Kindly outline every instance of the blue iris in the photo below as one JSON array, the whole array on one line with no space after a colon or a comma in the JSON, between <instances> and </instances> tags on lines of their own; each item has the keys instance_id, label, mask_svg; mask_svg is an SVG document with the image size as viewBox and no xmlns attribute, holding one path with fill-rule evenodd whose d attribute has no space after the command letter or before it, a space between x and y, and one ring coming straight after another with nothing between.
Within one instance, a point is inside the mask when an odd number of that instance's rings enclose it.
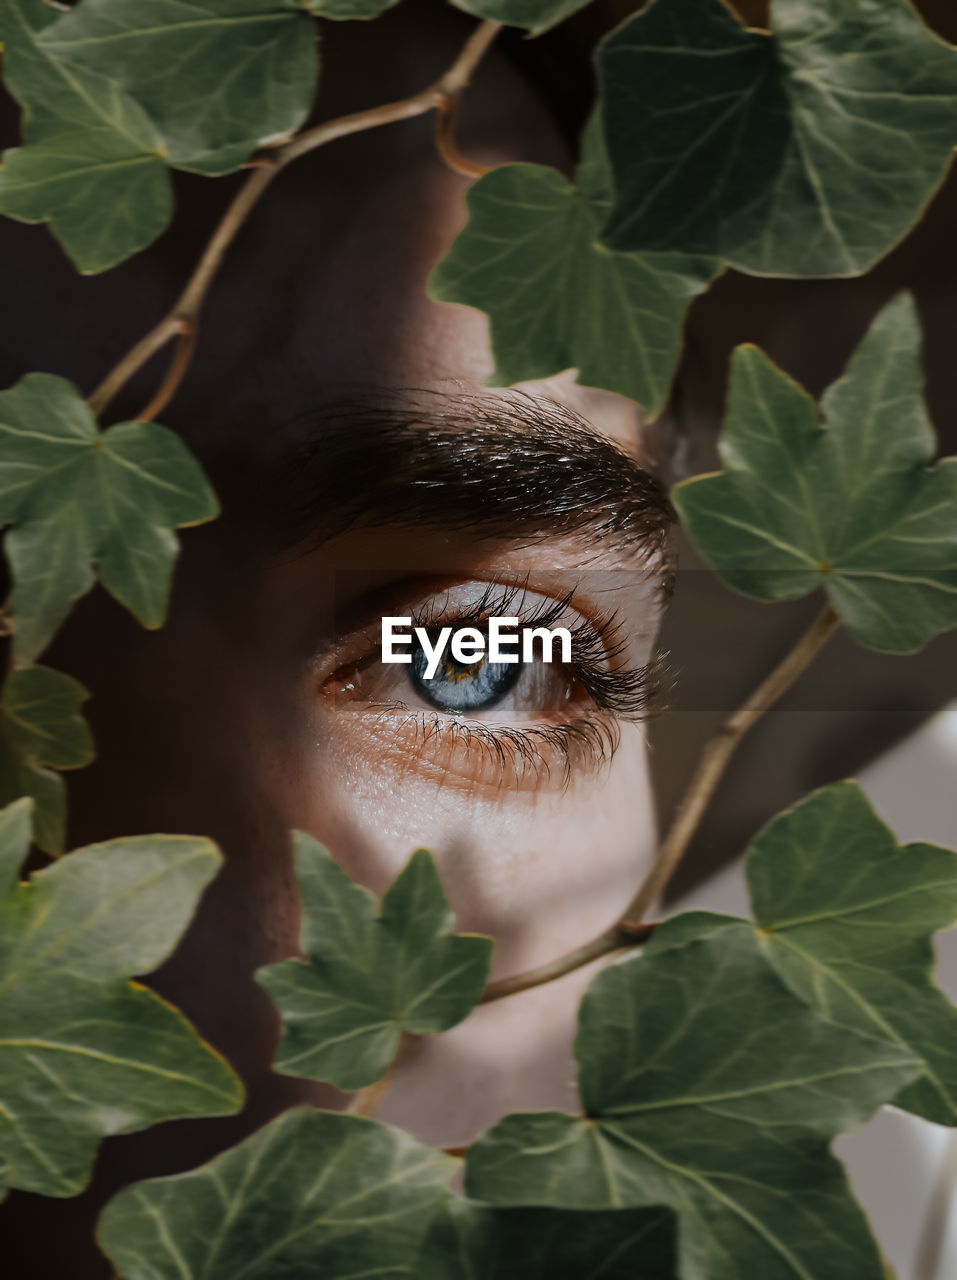
<instances>
[{"instance_id":1,"label":"blue iris","mask_svg":"<svg viewBox=\"0 0 957 1280\"><path fill-rule=\"evenodd\" d=\"M432 679L425 678L428 662L426 654L421 646L414 642L409 671L412 684L424 699L439 710L450 713L476 712L490 708L503 699L516 686L522 671L522 663L489 662L485 654L472 663L459 663L447 648ZM435 637L429 639L434 643Z\"/></svg>"}]
</instances>

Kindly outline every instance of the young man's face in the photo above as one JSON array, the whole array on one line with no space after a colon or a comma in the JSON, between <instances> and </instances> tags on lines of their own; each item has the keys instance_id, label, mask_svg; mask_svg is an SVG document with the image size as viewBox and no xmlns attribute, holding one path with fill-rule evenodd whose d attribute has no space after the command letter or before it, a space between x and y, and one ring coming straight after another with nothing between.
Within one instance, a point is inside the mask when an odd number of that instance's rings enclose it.
<instances>
[{"instance_id":1,"label":"young man's face","mask_svg":"<svg viewBox=\"0 0 957 1280\"><path fill-rule=\"evenodd\" d=\"M228 864L159 985L246 1076L259 1117L291 1091L267 1077L278 1023L252 971L297 951L298 905L288 837L294 827L316 835L354 878L381 893L417 846L432 849L460 929L494 935L498 977L552 960L606 928L625 907L651 857L654 830L641 718L654 690L654 643L666 586L667 502L637 458L640 446L635 406L559 377L512 394L483 387L492 366L484 316L427 300L425 277L465 218L465 182L438 164L426 121L336 143L281 178L253 218L203 317L202 341L185 387L164 418L197 445L225 499L225 518L187 538L167 628L150 636L102 606L64 640L64 664L89 682L103 759L76 783L76 834L79 840L146 829L208 833L221 842ZM572 1101L570 1039L577 996L588 975L584 973L484 1008L447 1037L410 1046L379 1114L445 1146L463 1142L506 1110ZM430 682L379 659L381 616L407 616L426 628L484 623L489 614L568 629L575 639L572 664L533 661L516 670L450 667ZM331 114L421 88L451 60L469 26L451 13L425 36L396 21L389 33L347 33L326 53L333 83L325 109ZM465 105L461 144L477 160L529 159L564 164L563 143L530 89L501 55L493 54ZM164 294L169 268L157 253L149 286ZM306 1094L329 1104L330 1091L303 1085Z\"/></svg>"}]
</instances>

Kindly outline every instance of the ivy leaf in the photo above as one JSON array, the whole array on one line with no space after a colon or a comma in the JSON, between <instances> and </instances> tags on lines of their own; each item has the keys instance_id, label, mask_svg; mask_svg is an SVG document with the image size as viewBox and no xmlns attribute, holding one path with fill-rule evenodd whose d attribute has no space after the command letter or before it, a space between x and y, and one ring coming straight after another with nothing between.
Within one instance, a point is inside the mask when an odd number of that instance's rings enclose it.
<instances>
[{"instance_id":1,"label":"ivy leaf","mask_svg":"<svg viewBox=\"0 0 957 1280\"><path fill-rule=\"evenodd\" d=\"M103 77L140 107L161 140L162 156L174 166L216 175L237 167L262 142L292 133L306 119L312 103L318 72L315 26L300 0L112 0L84 0L42 33L38 42L46 54L63 67Z\"/></svg>"},{"instance_id":2,"label":"ivy leaf","mask_svg":"<svg viewBox=\"0 0 957 1280\"><path fill-rule=\"evenodd\" d=\"M864 646L886 652L911 652L957 622L957 460L950 457L929 468L936 441L923 404L919 328L912 300L903 294L881 312L842 376L826 393L821 404L827 425L822 427L811 399L756 348L739 347L733 357L727 416L719 446L726 471L693 479L675 488L673 498L683 523L703 556L734 589L763 600L794 598L821 586L849 632Z\"/></svg>"},{"instance_id":3,"label":"ivy leaf","mask_svg":"<svg viewBox=\"0 0 957 1280\"><path fill-rule=\"evenodd\" d=\"M148 628L163 624L178 543L173 528L211 520L219 510L213 493L194 458L176 435L155 423L123 422L101 432L74 386L53 375L33 373L0 395L0 523L14 523L4 543L14 582L10 605L14 620L14 650L18 663L28 664L44 649L74 602L94 584L94 566L101 583Z\"/></svg>"},{"instance_id":4,"label":"ivy leaf","mask_svg":"<svg viewBox=\"0 0 957 1280\"><path fill-rule=\"evenodd\" d=\"M0 805L24 796L33 797L33 836L40 848L53 855L63 852L65 836L65 793L62 780L50 770L80 768L91 762L95 754L92 737L79 709L88 696L86 689L72 677L44 666L11 671L4 684L0 704Z\"/></svg>"},{"instance_id":5,"label":"ivy leaf","mask_svg":"<svg viewBox=\"0 0 957 1280\"><path fill-rule=\"evenodd\" d=\"M309 4L288 0L90 0L65 12L46 0L0 0L0 38L4 46L4 80L23 108L24 146L6 151L0 177L0 212L28 222L46 221L81 271L100 272L145 247L165 229L173 208L168 166L217 175L238 167L261 143L291 134L309 114L318 73L315 28ZM347 8L364 0L330 0Z\"/></svg>"},{"instance_id":6,"label":"ivy leaf","mask_svg":"<svg viewBox=\"0 0 957 1280\"><path fill-rule=\"evenodd\" d=\"M282 1016L283 1030L274 1066L279 1072L329 1082L347 1090L359 1089L380 1079L389 1068L403 1031L419 1035L442 1033L463 1020L475 1005L487 981L494 943L486 937L454 935L454 922L433 859L426 850L417 851L384 895L378 916L375 897L348 877L321 845L304 833L296 832L294 848L303 915L301 946L308 959L286 961L259 969L257 979L274 1000Z\"/></svg>"},{"instance_id":7,"label":"ivy leaf","mask_svg":"<svg viewBox=\"0 0 957 1280\"><path fill-rule=\"evenodd\" d=\"M178 1013L128 976L154 970L172 951L221 859L210 841L186 837L150 836L114 840L77 851L22 884L17 875L29 845L29 801L19 801L0 814L0 1115L0 1184L54 1196L71 1196L83 1189L99 1139L176 1117L231 1113L238 1109L242 1090L228 1066L206 1046Z\"/></svg>"},{"instance_id":8,"label":"ivy leaf","mask_svg":"<svg viewBox=\"0 0 957 1280\"><path fill-rule=\"evenodd\" d=\"M172 194L167 168L158 152L161 141L139 108L108 81L55 60L40 42L46 28L64 17L62 10L42 0L0 0L0 40L3 46L3 82L23 108L23 147L6 150L0 170L0 212L27 222L46 221L80 271L94 272L106 269L147 245L165 229L172 212Z\"/></svg>"},{"instance_id":9,"label":"ivy leaf","mask_svg":"<svg viewBox=\"0 0 957 1280\"><path fill-rule=\"evenodd\" d=\"M488 384L501 386L550 376L576 366L580 382L626 395L657 414L666 402L680 352L682 323L689 304L717 272L714 259L676 254L611 253L597 240L609 199L609 178L597 120L593 118L583 138L583 158L574 185L554 169L532 164L505 165L480 178L466 194L470 219L430 278L428 291L435 300L470 305L488 313L496 366Z\"/></svg>"},{"instance_id":10,"label":"ivy leaf","mask_svg":"<svg viewBox=\"0 0 957 1280\"><path fill-rule=\"evenodd\" d=\"M957 53L933 35L905 0L813 0L772 4L771 34L745 29L721 0L657 0L605 39L597 58L616 201L604 237L614 249L716 253L746 272L805 276L856 275L868 269L910 229L944 177L957 136Z\"/></svg>"},{"instance_id":11,"label":"ivy leaf","mask_svg":"<svg viewBox=\"0 0 957 1280\"><path fill-rule=\"evenodd\" d=\"M580 1212L542 1208L493 1208L451 1196L446 1209L436 1217L414 1272L416 1280L582 1280L673 1280L675 1275L674 1218L667 1210L651 1209Z\"/></svg>"},{"instance_id":12,"label":"ivy leaf","mask_svg":"<svg viewBox=\"0 0 957 1280\"><path fill-rule=\"evenodd\" d=\"M139 1183L120 1193L102 1213L98 1241L125 1280L276 1280L283 1277L323 1276L343 1280L373 1275L388 1280L408 1277L431 1216L439 1206L455 1164L450 1158L385 1124L347 1115L300 1109L288 1112L200 1169L179 1176Z\"/></svg>"},{"instance_id":13,"label":"ivy leaf","mask_svg":"<svg viewBox=\"0 0 957 1280\"><path fill-rule=\"evenodd\" d=\"M510 26L528 28L531 35L537 35L562 21L588 4L591 0L453 0L457 7L480 18L494 20Z\"/></svg>"},{"instance_id":14,"label":"ivy leaf","mask_svg":"<svg viewBox=\"0 0 957 1280\"><path fill-rule=\"evenodd\" d=\"M606 967L591 983L581 1006L576 1046L583 1117L551 1112L506 1117L469 1149L466 1167L467 1194L496 1205L519 1204L585 1209L668 1206L678 1215L680 1280L740 1280L742 1274L777 1280L813 1275L814 1280L882 1280L880 1256L838 1164L826 1148L829 1138L856 1127L916 1075L916 1059L893 1043L835 1028L799 1001L776 976L750 926L740 922L698 939Z\"/></svg>"},{"instance_id":15,"label":"ivy leaf","mask_svg":"<svg viewBox=\"0 0 957 1280\"><path fill-rule=\"evenodd\" d=\"M936 1123L957 1125L957 1011L930 979L933 965L932 932L951 926L957 917L957 852L926 844L899 845L855 783L845 782L820 790L771 822L752 842L746 868L755 916L764 934L772 964L790 988L832 1022L894 1042L921 1061L923 1075L896 1099L896 1104Z\"/></svg>"}]
</instances>

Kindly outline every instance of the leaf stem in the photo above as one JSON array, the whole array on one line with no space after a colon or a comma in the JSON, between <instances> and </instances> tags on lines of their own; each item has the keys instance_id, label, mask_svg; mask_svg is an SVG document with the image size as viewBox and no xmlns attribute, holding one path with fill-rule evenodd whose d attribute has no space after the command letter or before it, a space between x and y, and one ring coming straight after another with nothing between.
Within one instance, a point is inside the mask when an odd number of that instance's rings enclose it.
<instances>
[{"instance_id":1,"label":"leaf stem","mask_svg":"<svg viewBox=\"0 0 957 1280\"><path fill-rule=\"evenodd\" d=\"M355 1093L345 1110L348 1115L368 1118L373 1114L387 1093L391 1082L391 1072L381 1079Z\"/></svg>"},{"instance_id":2,"label":"leaf stem","mask_svg":"<svg viewBox=\"0 0 957 1280\"><path fill-rule=\"evenodd\" d=\"M149 422L159 415L174 394L188 367L195 345L195 327L184 320L179 336L175 352L164 380L156 394L145 409L136 416L138 421Z\"/></svg>"},{"instance_id":3,"label":"leaf stem","mask_svg":"<svg viewBox=\"0 0 957 1280\"><path fill-rule=\"evenodd\" d=\"M479 165L469 160L459 152L455 139L455 133L458 110L458 97L452 97L447 99L438 106L435 117L435 141L438 154L447 167L459 174L471 179L478 178L491 171L491 167Z\"/></svg>"},{"instance_id":4,"label":"leaf stem","mask_svg":"<svg viewBox=\"0 0 957 1280\"><path fill-rule=\"evenodd\" d=\"M154 405L165 392L160 408L168 402L186 371L204 298L228 250L256 203L279 172L299 157L338 138L427 113L459 97L503 25L488 19L477 25L449 69L432 85L409 98L350 114L318 125L254 158L249 175L231 203L207 245L187 285L169 313L127 353L93 392L88 401L91 412L98 417L121 388L147 361L177 335L191 334L189 351L183 341L160 391L144 412L150 416L160 411Z\"/></svg>"},{"instance_id":5,"label":"leaf stem","mask_svg":"<svg viewBox=\"0 0 957 1280\"><path fill-rule=\"evenodd\" d=\"M841 623L833 607L826 605L781 662L724 723L706 745L654 863L620 919L601 935L550 963L487 985L479 1003L486 1003L546 983L614 951L645 942L654 926L642 924L642 919L666 887L696 831L727 764L743 734L792 686Z\"/></svg>"},{"instance_id":6,"label":"leaf stem","mask_svg":"<svg viewBox=\"0 0 957 1280\"><path fill-rule=\"evenodd\" d=\"M364 1117L370 1117L382 1102L390 1087L394 1073L401 1059L409 1049L413 1039L408 1032L402 1032L396 1051L383 1077L358 1091L354 1094L345 1110L346 1114Z\"/></svg>"}]
</instances>

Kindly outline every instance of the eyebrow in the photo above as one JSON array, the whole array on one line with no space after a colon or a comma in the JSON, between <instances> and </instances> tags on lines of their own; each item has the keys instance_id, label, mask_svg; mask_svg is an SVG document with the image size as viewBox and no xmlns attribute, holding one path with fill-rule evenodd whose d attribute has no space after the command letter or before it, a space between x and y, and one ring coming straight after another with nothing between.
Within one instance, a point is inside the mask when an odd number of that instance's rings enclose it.
<instances>
[{"instance_id":1,"label":"eyebrow","mask_svg":"<svg viewBox=\"0 0 957 1280\"><path fill-rule=\"evenodd\" d=\"M498 395L450 395L434 392L402 392L336 400L285 425L278 457L258 475L258 506L281 550L303 542L315 546L354 527L458 530L476 538L504 538L531 543L566 534L577 534L587 546L618 547L627 554L640 547L650 560L667 561L667 536L675 516L662 483L566 405L540 396L513 391Z\"/></svg>"}]
</instances>

